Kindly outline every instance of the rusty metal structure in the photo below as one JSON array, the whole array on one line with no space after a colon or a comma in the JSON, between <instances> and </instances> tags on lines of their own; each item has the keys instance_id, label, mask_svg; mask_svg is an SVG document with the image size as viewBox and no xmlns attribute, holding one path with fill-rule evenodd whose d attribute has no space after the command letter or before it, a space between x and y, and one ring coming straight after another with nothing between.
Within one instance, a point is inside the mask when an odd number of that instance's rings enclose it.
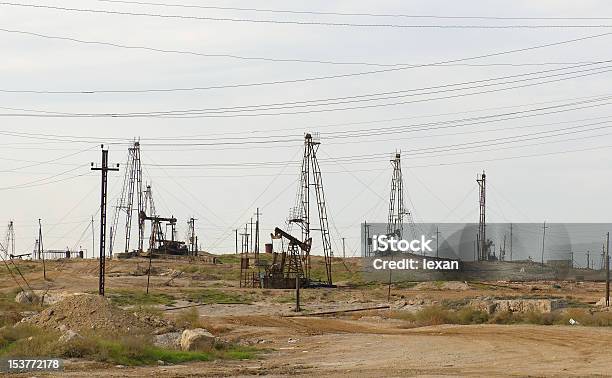
<instances>
[{"instance_id":1,"label":"rusty metal structure","mask_svg":"<svg viewBox=\"0 0 612 378\"><path fill-rule=\"evenodd\" d=\"M112 255L117 232L119 219L122 212L125 213L125 223L124 227L125 237L125 243L124 252L129 254L133 225L132 227L133 214L135 210L139 215L143 210L144 203L143 192L141 155L140 150L140 141L135 141L132 146L128 148L128 154L121 195L116 206L111 227L111 240L109 248L109 254ZM138 254L143 251L144 237L144 222L138 217L138 238L135 250Z\"/></svg>"},{"instance_id":2,"label":"rusty metal structure","mask_svg":"<svg viewBox=\"0 0 612 378\"><path fill-rule=\"evenodd\" d=\"M150 220L151 226L151 231L149 239L149 248L146 253L142 252L141 253L151 257L154 254L189 255L189 250L185 242L176 240L176 227L177 219L173 217L160 217L156 212L151 185L147 185L144 193L143 202L143 209L139 214L139 224L142 224L143 233L145 226L145 222ZM161 224L164 223L171 226L171 235L169 240Z\"/></svg>"},{"instance_id":3,"label":"rusty metal structure","mask_svg":"<svg viewBox=\"0 0 612 378\"><path fill-rule=\"evenodd\" d=\"M295 288L297 283L302 287L310 284L310 267L308 263L312 240L311 238L301 241L290 234L277 227L272 235L272 239L286 239L288 243L287 249L279 253L273 253L273 258L271 263L267 268L263 278L262 287L267 288Z\"/></svg>"},{"instance_id":4,"label":"rusty metal structure","mask_svg":"<svg viewBox=\"0 0 612 378\"><path fill-rule=\"evenodd\" d=\"M404 184L401 163L401 152L396 152L390 161L393 168L391 183L391 187L389 199L389 208L387 224L387 236L400 239L406 236L404 228L404 223L408 224L413 238L417 238L416 227L412 218L412 214L406 207L404 201Z\"/></svg>"},{"instance_id":5,"label":"rusty metal structure","mask_svg":"<svg viewBox=\"0 0 612 378\"><path fill-rule=\"evenodd\" d=\"M189 219L188 223L188 227L187 238L189 245L189 251L191 255L196 256L199 248L198 247L198 238L195 233L195 221L198 219L192 218Z\"/></svg>"},{"instance_id":6,"label":"rusty metal structure","mask_svg":"<svg viewBox=\"0 0 612 378\"><path fill-rule=\"evenodd\" d=\"M3 251L5 255L4 257L6 258L10 255L11 256L15 255L15 239L14 224L12 220L8 222L7 230L5 240L5 248Z\"/></svg>"},{"instance_id":7,"label":"rusty metal structure","mask_svg":"<svg viewBox=\"0 0 612 378\"><path fill-rule=\"evenodd\" d=\"M393 168L393 173L391 183L387 229L387 235L393 235L400 239L403 235L403 218L406 213L403 197L403 180L401 168L401 157L400 153L396 153L391 161Z\"/></svg>"},{"instance_id":8,"label":"rusty metal structure","mask_svg":"<svg viewBox=\"0 0 612 378\"><path fill-rule=\"evenodd\" d=\"M317 153L321 143L319 135L307 133L304 140L304 151L301 169L301 180L297 198L297 206L292 209L288 220L290 224L298 224L302 231L302 242L312 240L311 235L311 224L310 210L311 200L311 188L314 188L316 205L318 210L319 224L318 232L320 230L325 264L326 275L324 284L331 286L333 285L332 272L332 262L333 254L329 229L327 211L325 197L323 187L321 170L317 158ZM307 281L310 281L310 252L308 252L305 261L305 272Z\"/></svg>"},{"instance_id":9,"label":"rusty metal structure","mask_svg":"<svg viewBox=\"0 0 612 378\"><path fill-rule=\"evenodd\" d=\"M100 167L95 167L93 162L90 164L92 165L91 170L97 171L101 171L101 189L100 212L100 239L99 246L100 244L99 265L99 295L104 296L105 292L105 265L106 231L107 201L108 171L119 171L119 164L114 168L108 166L108 150L105 150L102 144L102 161ZM39 245L42 247L42 233L40 237L41 241ZM43 255L43 263L44 261L44 253Z\"/></svg>"},{"instance_id":10,"label":"rusty metal structure","mask_svg":"<svg viewBox=\"0 0 612 378\"><path fill-rule=\"evenodd\" d=\"M486 237L486 175L484 171L481 175L477 177L476 181L479 187L479 221L477 239L478 260L481 261L489 260L490 256L489 251L490 244Z\"/></svg>"}]
</instances>

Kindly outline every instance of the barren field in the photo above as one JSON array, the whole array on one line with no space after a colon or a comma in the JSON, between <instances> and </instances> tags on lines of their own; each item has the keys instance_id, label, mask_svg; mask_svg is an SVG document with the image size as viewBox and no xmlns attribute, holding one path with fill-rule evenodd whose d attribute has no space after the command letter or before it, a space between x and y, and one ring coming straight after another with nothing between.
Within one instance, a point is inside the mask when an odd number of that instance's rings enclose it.
<instances>
[{"instance_id":1,"label":"barren field","mask_svg":"<svg viewBox=\"0 0 612 378\"><path fill-rule=\"evenodd\" d=\"M255 353L247 358L216 358L209 361L149 364L145 366L133 366L89 358L67 358L65 376L217 376L286 375L372 377L379 376L612 376L612 318L607 310L596 305L603 295L604 283L560 282L462 282L400 283L392 285L390 298L387 285L360 282L358 260L336 261L334 267L338 289L302 289L302 313L294 313L294 291L245 288L238 287L238 260L233 256L222 256L221 264L211 265L177 261L154 261L149 295L145 295L147 259L113 260L107 263L106 292L112 303L130 312L149 311L170 322L183 320L187 315L225 343L248 348ZM97 261L63 260L46 262L47 280L43 280L41 263L18 260L18 266L32 289L45 291L49 297L98 291ZM556 300L564 302L564 309L554 311L555 315L534 313L522 318L508 318L509 314L488 314L464 311L472 300L493 300L538 301ZM3 315L6 320L10 312L20 311L22 316L31 316L41 308L15 308L14 295L20 290L5 267L0 273ZM389 308L322 315L317 313L385 306ZM570 325L568 319L577 320L578 324Z\"/></svg>"}]
</instances>

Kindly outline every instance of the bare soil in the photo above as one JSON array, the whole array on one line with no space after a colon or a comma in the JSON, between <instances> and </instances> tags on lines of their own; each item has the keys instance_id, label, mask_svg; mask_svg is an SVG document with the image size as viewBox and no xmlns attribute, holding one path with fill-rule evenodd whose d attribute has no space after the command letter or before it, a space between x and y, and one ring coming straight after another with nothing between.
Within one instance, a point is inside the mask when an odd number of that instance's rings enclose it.
<instances>
[{"instance_id":1,"label":"bare soil","mask_svg":"<svg viewBox=\"0 0 612 378\"><path fill-rule=\"evenodd\" d=\"M171 319L185 310L176 307L195 306L202 321L212 333L226 340L261 349L262 353L255 360L237 361L217 361L143 367L122 367L81 360L66 361L66 371L56 376L129 377L154 376L175 377L265 375L275 377L293 375L335 377L471 376L475 377L538 376L564 377L573 376L612 376L612 328L606 327L514 325L444 325L414 328L403 321L384 316L385 310L325 317L301 316L293 318L293 292L289 290L267 290L238 287L237 266L232 262L214 266L207 264L154 261L155 270L151 280L151 293L173 297L175 302L154 305ZM302 294L304 313L386 305L416 309L429 304L464 302L477 298L561 298L576 306L592 307L603 295L604 284L600 282L471 282L392 286L389 301L387 287L383 285L358 285L349 278L338 289L305 289ZM47 261L47 281L43 281L36 261L19 264L37 266L23 271L32 288L58 292L95 292L97 288L97 261ZM108 263L107 292L123 290L139 293L144 291L147 278L142 272L147 261L134 259L125 261L113 260ZM189 298L203 290L244 298L244 304L198 304ZM16 285L4 271L0 276L0 292L15 291ZM347 261L348 269L358 269L359 261ZM73 313L74 317L84 319L95 314ZM124 323L137 325L139 320L129 317Z\"/></svg>"}]
</instances>

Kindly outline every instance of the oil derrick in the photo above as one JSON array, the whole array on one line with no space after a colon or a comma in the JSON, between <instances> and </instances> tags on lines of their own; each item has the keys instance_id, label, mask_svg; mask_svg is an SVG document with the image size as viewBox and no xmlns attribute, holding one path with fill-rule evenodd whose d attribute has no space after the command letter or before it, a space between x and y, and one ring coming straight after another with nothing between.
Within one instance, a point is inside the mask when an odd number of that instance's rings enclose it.
<instances>
[{"instance_id":1,"label":"oil derrick","mask_svg":"<svg viewBox=\"0 0 612 378\"><path fill-rule=\"evenodd\" d=\"M188 228L187 237L189 244L189 249L190 253L194 256L196 256L198 251L198 244L197 237L195 234L195 221L198 219L192 218L189 219L188 224Z\"/></svg>"},{"instance_id":2,"label":"oil derrick","mask_svg":"<svg viewBox=\"0 0 612 378\"><path fill-rule=\"evenodd\" d=\"M403 234L403 217L405 210L404 211L403 192L403 181L401 167L401 162L400 153L396 153L394 159L391 160L393 171L391 186L387 231L387 235L394 235L401 238Z\"/></svg>"},{"instance_id":3,"label":"oil derrick","mask_svg":"<svg viewBox=\"0 0 612 378\"><path fill-rule=\"evenodd\" d=\"M117 230L120 214L123 210L126 216L125 229L125 247L124 252L129 254L132 229L132 218L135 209L139 215L143 210L144 202L143 196L141 155L140 152L140 144L137 140L132 147L128 147L128 156L121 195L116 206L112 224L110 254L112 255L114 241ZM138 217L138 237L137 252L143 252L144 230L144 222Z\"/></svg>"},{"instance_id":4,"label":"oil derrick","mask_svg":"<svg viewBox=\"0 0 612 378\"><path fill-rule=\"evenodd\" d=\"M332 286L332 262L333 254L329 230L327 212L320 167L317 158L316 154L320 145L320 139L318 134L313 134L307 133L305 136L304 149L304 153L301 170L301 180L298 198L298 206L292 210L288 223L297 223L302 228L302 240L305 241L311 239L310 201L310 188L314 187L316 201L319 219L319 230L321 233L326 272L326 284ZM306 282L310 281L310 251L301 251L303 265L302 274Z\"/></svg>"},{"instance_id":5,"label":"oil derrick","mask_svg":"<svg viewBox=\"0 0 612 378\"><path fill-rule=\"evenodd\" d=\"M308 263L308 259L303 257L308 257L310 252L312 239L308 238L303 242L286 232L277 227L271 237L274 239L286 239L288 243L287 251L280 254L274 253L272 264L267 268L266 275L263 286L267 288L294 288L299 281L299 286L303 286L309 284L309 279L307 278L306 271Z\"/></svg>"},{"instance_id":6,"label":"oil derrick","mask_svg":"<svg viewBox=\"0 0 612 378\"><path fill-rule=\"evenodd\" d=\"M402 238L404 235L403 225L405 216L409 224L414 238L416 238L415 226L410 212L406 210L404 202L404 187L401 166L401 153L395 153L394 157L390 161L393 167L393 171L391 183L387 229L387 235Z\"/></svg>"},{"instance_id":7,"label":"oil derrick","mask_svg":"<svg viewBox=\"0 0 612 378\"><path fill-rule=\"evenodd\" d=\"M168 218L158 216L156 212L151 185L147 185L143 198L143 209L139 214L139 222L142 226L143 234L144 230L145 221L151 221L151 233L149 239L149 248L148 255L155 253L178 255L188 255L188 248L184 243L175 239L176 230L175 228L177 219L173 217ZM171 236L171 240L167 240L162 227L163 221L172 227Z\"/></svg>"},{"instance_id":8,"label":"oil derrick","mask_svg":"<svg viewBox=\"0 0 612 378\"><path fill-rule=\"evenodd\" d=\"M5 237L6 242L4 251L6 256L4 257L8 258L10 256L14 256L15 254L15 240L14 225L12 219L8 224L7 228L6 239Z\"/></svg>"},{"instance_id":9,"label":"oil derrick","mask_svg":"<svg viewBox=\"0 0 612 378\"><path fill-rule=\"evenodd\" d=\"M486 238L486 175L484 171L478 178L478 175L476 180L479 186L479 222L477 239L478 251L478 260L482 261L489 260L489 250L490 244Z\"/></svg>"},{"instance_id":10,"label":"oil derrick","mask_svg":"<svg viewBox=\"0 0 612 378\"><path fill-rule=\"evenodd\" d=\"M157 216L151 185L147 185L144 193L143 204L143 209L140 213L139 220L139 224L142 223L143 225L143 232L144 230L144 223L146 218L149 217L154 218L151 222L151 234L149 238L149 250L158 249L160 245L161 241L165 239L162 229L160 221L156 220Z\"/></svg>"}]
</instances>

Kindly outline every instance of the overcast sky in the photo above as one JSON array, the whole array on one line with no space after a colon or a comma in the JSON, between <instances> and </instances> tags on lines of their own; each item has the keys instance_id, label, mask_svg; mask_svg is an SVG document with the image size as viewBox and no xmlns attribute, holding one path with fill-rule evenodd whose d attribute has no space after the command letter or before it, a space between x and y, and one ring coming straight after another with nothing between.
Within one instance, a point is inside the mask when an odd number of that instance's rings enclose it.
<instances>
[{"instance_id":1,"label":"overcast sky","mask_svg":"<svg viewBox=\"0 0 612 378\"><path fill-rule=\"evenodd\" d=\"M298 188L303 132L321 132L320 161L336 254L341 250L340 238L345 236L349 255L359 247L359 223L386 221L391 173L390 155L401 150L406 202L416 221L478 222L476 174L486 169L488 189L488 222L609 222L611 105L602 96L610 96L610 47L612 27L584 28L572 25L612 25L612 20L534 20L452 19L327 15L170 7L102 2L93 0L69 1L16 1L15 3L208 18L319 22L328 23L418 25L566 25L558 28L419 28L247 22L110 14L0 5L0 101L1 159L0 207L2 224L14 219L18 252L30 251L36 238L38 217L43 219L46 248L92 247L88 223L99 207L99 172L90 172L89 162L100 162L99 143L109 144L111 163L125 163L128 139L141 138L145 181L151 182L159 214L179 218L179 237L184 238L188 217L197 217L197 232L204 249L217 253L234 251L234 229L244 226L259 205L262 215L262 240L276 226L283 227ZM208 2L163 0L168 4L195 4L213 6L327 12L454 16L552 17L612 17L612 4L607 1L368 1L240 1ZM274 107L245 112L209 112L195 117L104 117L100 115L219 108L316 100L398 91L381 97L357 97L326 106ZM171 53L45 38L19 32L201 54ZM111 175L109 206L116 204L125 167ZM588 37L596 37L563 44L469 60L463 59ZM404 69L295 83L299 79L383 70L395 67ZM108 91L112 93L17 93L5 91ZM61 113L93 114L97 117L48 117ZM327 63L241 59L235 57L319 61ZM137 92L148 89L195 88L199 90ZM237 85L279 81L295 82L246 86ZM418 66L460 60L452 65ZM459 120L485 116L480 122Z\"/></svg>"}]
</instances>

